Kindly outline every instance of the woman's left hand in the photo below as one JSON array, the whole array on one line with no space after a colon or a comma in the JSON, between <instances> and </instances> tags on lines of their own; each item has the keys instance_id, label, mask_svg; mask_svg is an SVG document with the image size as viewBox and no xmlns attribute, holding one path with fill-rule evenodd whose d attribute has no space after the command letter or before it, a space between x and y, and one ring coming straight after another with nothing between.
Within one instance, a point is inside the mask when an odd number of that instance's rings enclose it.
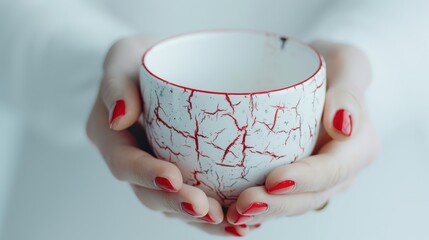
<instances>
[{"instance_id":1,"label":"woman's left hand","mask_svg":"<svg viewBox=\"0 0 429 240\"><path fill-rule=\"evenodd\" d=\"M375 159L378 151L378 138L366 110L364 94L371 80L371 71L369 62L365 54L352 46L319 41L312 45L321 52L327 63L328 84L322 127L314 155L291 164L280 167L270 172L266 179L265 186L254 187L247 189L241 193L236 203L230 206L227 213L227 220L230 224L237 225L247 224L254 225L274 217L299 215L312 210L316 210L324 207L332 196L350 186L353 182L355 177L361 170Z\"/></svg>"}]
</instances>

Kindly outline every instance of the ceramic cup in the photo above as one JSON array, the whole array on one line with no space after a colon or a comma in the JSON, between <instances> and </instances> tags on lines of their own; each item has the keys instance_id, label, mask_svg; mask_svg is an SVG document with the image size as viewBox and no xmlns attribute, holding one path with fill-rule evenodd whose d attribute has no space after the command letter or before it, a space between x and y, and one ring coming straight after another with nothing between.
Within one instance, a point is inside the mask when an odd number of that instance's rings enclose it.
<instances>
[{"instance_id":1,"label":"ceramic cup","mask_svg":"<svg viewBox=\"0 0 429 240\"><path fill-rule=\"evenodd\" d=\"M210 31L187 34L161 41L146 51L142 60L140 79L144 110L142 118L149 142L156 156L177 165L181 171L185 183L201 188L207 195L219 200L225 207L233 202L244 189L254 186L263 185L266 175L275 168L298 160L311 154L318 136L326 89L326 74L324 60L314 49L298 40L270 33L230 30L232 31Z\"/></svg>"}]
</instances>

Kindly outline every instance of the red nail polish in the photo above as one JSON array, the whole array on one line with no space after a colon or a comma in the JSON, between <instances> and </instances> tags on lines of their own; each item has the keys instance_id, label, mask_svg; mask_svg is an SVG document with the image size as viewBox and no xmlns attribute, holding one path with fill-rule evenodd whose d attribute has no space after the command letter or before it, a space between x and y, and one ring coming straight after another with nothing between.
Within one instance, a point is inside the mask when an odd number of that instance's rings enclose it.
<instances>
[{"instance_id":1,"label":"red nail polish","mask_svg":"<svg viewBox=\"0 0 429 240\"><path fill-rule=\"evenodd\" d=\"M285 193L290 191L294 189L295 185L295 182L292 180L286 180L278 183L273 187L267 190L269 194L270 193Z\"/></svg>"},{"instance_id":2,"label":"red nail polish","mask_svg":"<svg viewBox=\"0 0 429 240\"><path fill-rule=\"evenodd\" d=\"M110 122L110 128L112 128L117 120L119 118L124 115L125 115L125 109L126 109L125 105L125 101L123 100L117 100L115 104L114 110L113 110Z\"/></svg>"},{"instance_id":3,"label":"red nail polish","mask_svg":"<svg viewBox=\"0 0 429 240\"><path fill-rule=\"evenodd\" d=\"M200 218L200 219L205 221L209 223L215 223L215 222L209 214L208 212L206 215Z\"/></svg>"},{"instance_id":4,"label":"red nail polish","mask_svg":"<svg viewBox=\"0 0 429 240\"><path fill-rule=\"evenodd\" d=\"M336 112L333 120L333 124L334 128L341 132L343 134L347 136L351 136L352 132L352 118L351 114L347 111L343 109L341 109Z\"/></svg>"},{"instance_id":5,"label":"red nail polish","mask_svg":"<svg viewBox=\"0 0 429 240\"><path fill-rule=\"evenodd\" d=\"M239 214L238 214L237 218L234 222L234 224L238 225L241 224L245 223L251 220L252 218L253 220L253 216L247 216Z\"/></svg>"},{"instance_id":6,"label":"red nail polish","mask_svg":"<svg viewBox=\"0 0 429 240\"><path fill-rule=\"evenodd\" d=\"M161 177L156 177L155 180L155 185L164 190L171 192L177 192L177 190L176 190L168 179Z\"/></svg>"},{"instance_id":7,"label":"red nail polish","mask_svg":"<svg viewBox=\"0 0 429 240\"><path fill-rule=\"evenodd\" d=\"M181 209L190 215L194 216L198 216L198 215L195 211L192 204L186 202L182 202L181 205Z\"/></svg>"},{"instance_id":8,"label":"red nail polish","mask_svg":"<svg viewBox=\"0 0 429 240\"><path fill-rule=\"evenodd\" d=\"M242 237L242 235L237 231L235 227L231 226L226 226L224 229L226 232L238 237Z\"/></svg>"},{"instance_id":9,"label":"red nail polish","mask_svg":"<svg viewBox=\"0 0 429 240\"><path fill-rule=\"evenodd\" d=\"M254 202L256 203L252 203L246 210L244 210L242 214L245 215L254 215L262 213L267 211L268 209L268 205L267 203L259 202Z\"/></svg>"},{"instance_id":10,"label":"red nail polish","mask_svg":"<svg viewBox=\"0 0 429 240\"><path fill-rule=\"evenodd\" d=\"M260 223L258 224L253 225L254 228L258 228L262 226L261 225Z\"/></svg>"}]
</instances>

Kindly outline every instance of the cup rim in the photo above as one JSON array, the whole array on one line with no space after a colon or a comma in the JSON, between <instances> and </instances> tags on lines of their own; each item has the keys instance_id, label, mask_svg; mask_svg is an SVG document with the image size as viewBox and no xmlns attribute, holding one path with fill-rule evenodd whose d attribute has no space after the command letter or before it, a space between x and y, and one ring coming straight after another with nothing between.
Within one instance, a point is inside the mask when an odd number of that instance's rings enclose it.
<instances>
[{"instance_id":1,"label":"cup rim","mask_svg":"<svg viewBox=\"0 0 429 240\"><path fill-rule=\"evenodd\" d=\"M145 51L142 57L141 62L143 68L153 77L160 81L173 86L180 88L184 90L188 90L207 94L226 95L251 95L268 94L285 90L301 85L310 80L321 71L323 64L322 56L316 49L307 43L297 38L293 37L272 32L255 30L241 29L214 29L208 30L194 31L175 35L161 40L155 43ZM283 37L292 40L310 49L315 52L319 60L319 65L315 71L307 78L301 81L289 86L264 91L246 92L232 92L212 91L188 87L178 84L169 81L159 76L154 73L146 66L145 61L147 54L154 48L166 42L174 40L178 38L200 34L211 33L229 33L227 32L237 33L241 33L256 34L261 35Z\"/></svg>"}]
</instances>

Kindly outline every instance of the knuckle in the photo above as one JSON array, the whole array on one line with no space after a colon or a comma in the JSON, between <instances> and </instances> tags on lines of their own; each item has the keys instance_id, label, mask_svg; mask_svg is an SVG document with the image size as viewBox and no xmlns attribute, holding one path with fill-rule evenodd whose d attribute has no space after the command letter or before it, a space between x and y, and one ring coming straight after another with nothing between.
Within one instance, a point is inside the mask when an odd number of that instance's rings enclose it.
<instances>
[{"instance_id":1,"label":"knuckle","mask_svg":"<svg viewBox=\"0 0 429 240\"><path fill-rule=\"evenodd\" d=\"M334 172L334 174L332 174L331 185L332 186L334 186L342 182L349 176L350 172L349 167L344 164L338 164L335 169Z\"/></svg>"},{"instance_id":2,"label":"knuckle","mask_svg":"<svg viewBox=\"0 0 429 240\"><path fill-rule=\"evenodd\" d=\"M117 179L121 181L125 181L125 175L123 174L122 165L122 161L116 156L122 156L116 152L121 151L117 149L119 148L113 148L106 154L104 154L104 158L113 176Z\"/></svg>"},{"instance_id":3,"label":"knuckle","mask_svg":"<svg viewBox=\"0 0 429 240\"><path fill-rule=\"evenodd\" d=\"M121 171L120 171L118 166L117 161L115 161L110 155L106 157L105 158L106 162L112 174L117 180L121 181L125 181L125 178Z\"/></svg>"},{"instance_id":4,"label":"knuckle","mask_svg":"<svg viewBox=\"0 0 429 240\"><path fill-rule=\"evenodd\" d=\"M287 201L283 201L285 202L276 207L272 213L274 215L284 216L288 216L288 217L293 215L293 209L287 203Z\"/></svg>"}]
</instances>

